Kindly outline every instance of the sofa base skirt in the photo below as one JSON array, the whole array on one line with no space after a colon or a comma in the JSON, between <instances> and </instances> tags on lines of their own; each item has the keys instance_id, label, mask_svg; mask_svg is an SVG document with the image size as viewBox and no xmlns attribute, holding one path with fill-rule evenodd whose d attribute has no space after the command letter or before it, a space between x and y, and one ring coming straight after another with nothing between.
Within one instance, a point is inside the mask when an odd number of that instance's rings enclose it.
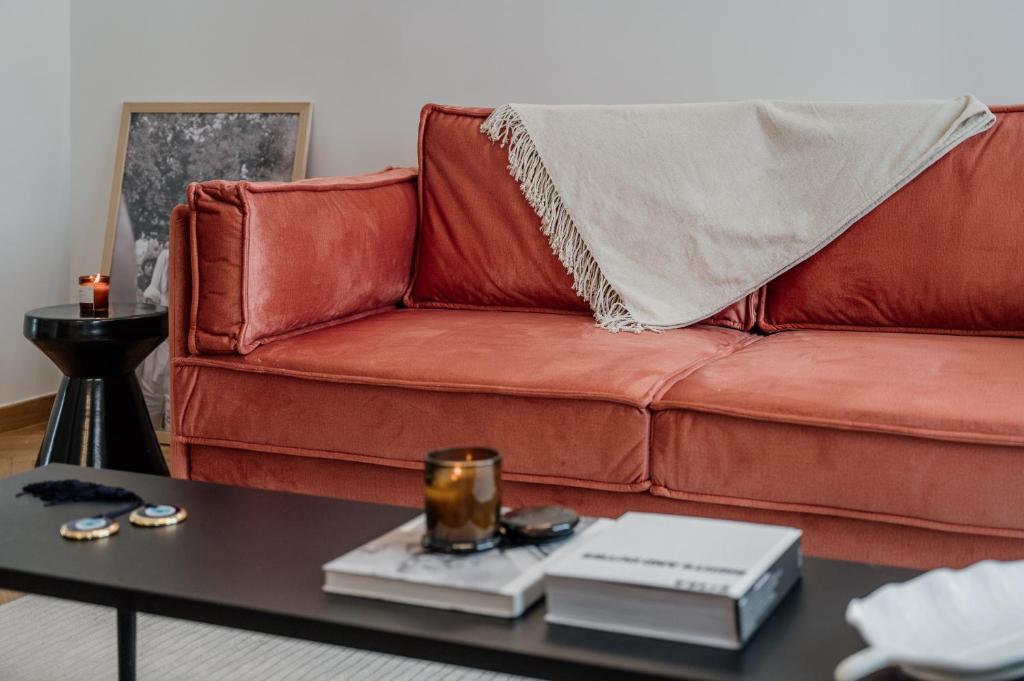
<instances>
[{"instance_id":1,"label":"sofa base skirt","mask_svg":"<svg viewBox=\"0 0 1024 681\"><path fill-rule=\"evenodd\" d=\"M793 526L802 529L804 552L813 556L926 569L943 566L960 567L983 559L1024 560L1024 540L935 530L848 518L705 503L655 496L649 493L616 492L509 481L503 485L504 503L510 506L557 504L570 507L585 515L616 517L627 510L686 515ZM309 494L412 507L423 505L423 477L420 471L369 464L281 454L273 454L209 446L174 443L174 476L216 483Z\"/></svg>"}]
</instances>

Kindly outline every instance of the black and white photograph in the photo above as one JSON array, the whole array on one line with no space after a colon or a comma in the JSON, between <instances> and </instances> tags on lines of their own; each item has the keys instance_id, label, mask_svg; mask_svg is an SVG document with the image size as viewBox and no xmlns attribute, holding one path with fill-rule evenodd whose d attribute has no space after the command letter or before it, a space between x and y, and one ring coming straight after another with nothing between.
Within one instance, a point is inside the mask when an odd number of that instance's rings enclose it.
<instances>
[{"instance_id":1,"label":"black and white photograph","mask_svg":"<svg viewBox=\"0 0 1024 681\"><path fill-rule=\"evenodd\" d=\"M187 184L213 179L261 181L288 181L304 178L310 107L309 103L125 103L111 204L104 270L111 273L111 300L168 305L168 217L175 205L185 202ZM166 342L144 361L138 372L142 390L152 422L158 431L169 431L168 354Z\"/></svg>"}]
</instances>

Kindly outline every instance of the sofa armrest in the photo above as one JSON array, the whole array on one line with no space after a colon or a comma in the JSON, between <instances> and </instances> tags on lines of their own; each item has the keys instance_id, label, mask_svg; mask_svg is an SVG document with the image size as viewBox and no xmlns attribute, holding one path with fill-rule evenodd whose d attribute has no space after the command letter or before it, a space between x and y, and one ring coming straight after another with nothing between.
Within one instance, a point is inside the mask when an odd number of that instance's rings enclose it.
<instances>
[{"instance_id":1,"label":"sofa armrest","mask_svg":"<svg viewBox=\"0 0 1024 681\"><path fill-rule=\"evenodd\" d=\"M416 172L412 169L388 169L379 173L343 178L323 178L287 183L214 181L190 184L188 191L189 312L186 345L191 354L230 353L247 354L260 345L284 337L327 326L356 315L396 305L406 289L411 275L417 218Z\"/></svg>"},{"instance_id":2,"label":"sofa armrest","mask_svg":"<svg viewBox=\"0 0 1024 681\"><path fill-rule=\"evenodd\" d=\"M168 286L169 352L171 359L189 354L188 343L188 335L190 324L191 290L191 264L189 244L189 229L190 217L188 205L178 205L173 209L170 217L169 232Z\"/></svg>"}]
</instances>

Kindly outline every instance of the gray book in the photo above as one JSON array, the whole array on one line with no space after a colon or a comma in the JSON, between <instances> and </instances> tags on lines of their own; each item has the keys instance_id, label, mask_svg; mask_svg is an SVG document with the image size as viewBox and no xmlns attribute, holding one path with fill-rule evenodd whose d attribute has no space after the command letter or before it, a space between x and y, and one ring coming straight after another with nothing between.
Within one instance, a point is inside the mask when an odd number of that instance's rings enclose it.
<instances>
[{"instance_id":1,"label":"gray book","mask_svg":"<svg viewBox=\"0 0 1024 681\"><path fill-rule=\"evenodd\" d=\"M544 594L544 565L550 558L611 524L609 520L582 517L573 535L566 539L534 546L523 546L467 555L448 555L425 552L419 543L425 530L424 516L419 516L382 536L324 565L324 591L416 605L508 618L517 617Z\"/></svg>"},{"instance_id":2,"label":"gray book","mask_svg":"<svg viewBox=\"0 0 1024 681\"><path fill-rule=\"evenodd\" d=\"M546 567L548 622L738 650L745 643L799 579L802 566L799 530L792 528L689 517L626 512L614 525L584 544L564 553Z\"/></svg>"}]
</instances>

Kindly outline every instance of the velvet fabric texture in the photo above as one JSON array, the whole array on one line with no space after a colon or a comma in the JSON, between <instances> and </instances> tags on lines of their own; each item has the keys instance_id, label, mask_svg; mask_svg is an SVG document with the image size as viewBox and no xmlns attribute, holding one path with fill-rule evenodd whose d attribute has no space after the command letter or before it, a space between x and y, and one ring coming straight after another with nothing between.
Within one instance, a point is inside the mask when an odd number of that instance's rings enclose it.
<instances>
[{"instance_id":1,"label":"velvet fabric texture","mask_svg":"<svg viewBox=\"0 0 1024 681\"><path fill-rule=\"evenodd\" d=\"M814 256L768 284L759 325L766 332L800 328L872 330L1024 336L1024 267L1021 256L1022 231L1024 223L1024 152L1024 106L991 106L998 119L994 127L962 143Z\"/></svg>"},{"instance_id":2,"label":"velvet fabric texture","mask_svg":"<svg viewBox=\"0 0 1024 681\"><path fill-rule=\"evenodd\" d=\"M648 462L650 415L646 407L664 384L750 341L749 334L706 325L662 334L616 336L595 328L589 317L492 311L398 310L382 313L263 346L244 356L179 358L174 364L176 438L183 442L373 462L395 467L419 467L425 452L455 444L492 447L504 453L503 472L515 479L624 491L642 491L649 487Z\"/></svg>"},{"instance_id":3,"label":"velvet fabric texture","mask_svg":"<svg viewBox=\"0 0 1024 681\"><path fill-rule=\"evenodd\" d=\"M1024 342L1014 339L911 334L826 331L797 331L770 336L706 366L668 388L654 403L655 415L651 458L653 493L687 500L843 516L988 535L1024 538L1024 509L1017 501L1024 486L1024 416L1018 400L1024 383Z\"/></svg>"},{"instance_id":4,"label":"velvet fabric texture","mask_svg":"<svg viewBox=\"0 0 1024 681\"><path fill-rule=\"evenodd\" d=\"M184 205L178 205L172 211L169 227L168 300L169 334L168 341L170 362L189 354L188 339L191 322L191 269L192 265L190 251L190 209ZM174 477L187 478L188 446L172 436L178 428L173 418L174 407L181 389L175 383L172 370L170 397L172 417L171 462L171 473Z\"/></svg>"},{"instance_id":5,"label":"velvet fabric texture","mask_svg":"<svg viewBox=\"0 0 1024 681\"><path fill-rule=\"evenodd\" d=\"M764 335L705 325L657 334L611 334L594 327L494 146L477 130L487 111L426 107L421 130L419 273L405 300L420 309L394 309L410 282L418 207L412 171L280 185L265 191L239 182L194 185L191 205L175 208L170 224L170 351L172 366L172 473L178 477L418 506L422 499L422 457L429 449L457 445L495 446L505 454L506 501L512 505L561 503L585 513L613 516L630 509L797 525L809 554L920 567L967 564L985 558L1024 559L1024 514L1018 501L1024 484L1024 414L1019 407L1024 375L1024 340L977 336L1018 333L1021 307L1020 228L1024 221L1021 187L1024 110L995 107L996 128L964 144L856 225L830 247L715 319L717 324L749 329L759 298L761 322L769 332L800 325L889 331L929 329L975 336L800 330Z\"/></svg>"},{"instance_id":6,"label":"velvet fabric texture","mask_svg":"<svg viewBox=\"0 0 1024 681\"><path fill-rule=\"evenodd\" d=\"M188 186L191 221L193 297L189 346L193 353L247 353L264 343L299 332L333 324L349 316L395 305L408 285L416 227L415 170L391 169L379 173L347 178L326 178L290 183L212 181Z\"/></svg>"},{"instance_id":7,"label":"velvet fabric texture","mask_svg":"<svg viewBox=\"0 0 1024 681\"><path fill-rule=\"evenodd\" d=\"M559 504L589 515L616 517L626 510L699 516L800 527L803 531L802 546L809 555L896 565L924 569L945 566L964 566L983 559L1019 560L1024 554L1024 541L1012 538L969 534L830 515L763 509L601 490L517 481L506 476L503 486L503 500L511 506ZM423 502L423 479L421 469L392 469L383 474L379 465L287 455L256 453L234 449L198 445L191 447L189 465L192 479L219 483L357 499L363 501L421 507Z\"/></svg>"},{"instance_id":8,"label":"velvet fabric texture","mask_svg":"<svg viewBox=\"0 0 1024 681\"><path fill-rule=\"evenodd\" d=\"M540 229L540 221L523 198L514 180L508 175L506 154L482 134L479 128L491 109L471 109L428 104L421 111L419 138L419 168L420 231L417 246L416 273L406 303L414 307L481 308L588 313L590 308L572 290L572 279L553 254Z\"/></svg>"},{"instance_id":9,"label":"velvet fabric texture","mask_svg":"<svg viewBox=\"0 0 1024 681\"><path fill-rule=\"evenodd\" d=\"M507 151L490 142L479 128L492 109L466 108L427 104L421 112L419 140L420 178L420 226L414 282L405 299L407 306L464 309L490 309L590 313L589 307L572 289L572 279L551 250L548 240L540 230L540 221L509 174ZM746 330L754 325L754 296L749 296L712 317L708 323Z\"/></svg>"}]
</instances>

